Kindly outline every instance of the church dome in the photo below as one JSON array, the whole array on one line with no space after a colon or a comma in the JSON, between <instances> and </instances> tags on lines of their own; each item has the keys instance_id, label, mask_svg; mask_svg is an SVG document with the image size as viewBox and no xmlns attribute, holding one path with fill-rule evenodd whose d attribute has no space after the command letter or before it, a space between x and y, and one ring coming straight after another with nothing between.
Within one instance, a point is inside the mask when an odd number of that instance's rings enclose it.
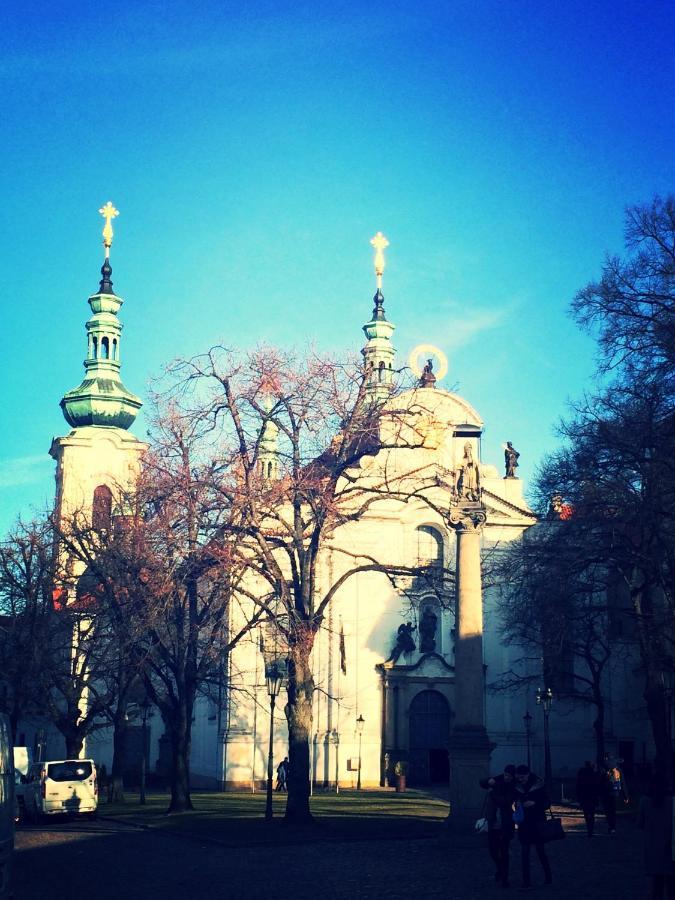
<instances>
[{"instance_id":1,"label":"church dome","mask_svg":"<svg viewBox=\"0 0 675 900\"><path fill-rule=\"evenodd\" d=\"M413 416L424 414L432 414L436 420L448 426L461 426L466 425L481 430L484 423L476 410L464 399L457 394L438 388L431 389L423 387L416 387L400 394L389 401L384 408L400 415Z\"/></svg>"},{"instance_id":2,"label":"church dome","mask_svg":"<svg viewBox=\"0 0 675 900\"><path fill-rule=\"evenodd\" d=\"M138 411L142 405L142 401L128 390L119 378L106 377L106 373L98 372L91 377L86 377L78 387L66 393L60 403L66 421L74 428L91 425L106 426L128 429L135 419Z\"/></svg>"},{"instance_id":3,"label":"church dome","mask_svg":"<svg viewBox=\"0 0 675 900\"><path fill-rule=\"evenodd\" d=\"M80 385L65 394L59 403L66 421L74 428L89 426L102 426L129 429L142 405L142 401L125 387L120 378L121 358L121 339L122 325L118 318L118 312L124 301L113 292L112 270L107 254L101 272L102 276L99 291L87 299L93 314L86 324L87 338L87 356L84 362L86 373Z\"/></svg>"}]
</instances>

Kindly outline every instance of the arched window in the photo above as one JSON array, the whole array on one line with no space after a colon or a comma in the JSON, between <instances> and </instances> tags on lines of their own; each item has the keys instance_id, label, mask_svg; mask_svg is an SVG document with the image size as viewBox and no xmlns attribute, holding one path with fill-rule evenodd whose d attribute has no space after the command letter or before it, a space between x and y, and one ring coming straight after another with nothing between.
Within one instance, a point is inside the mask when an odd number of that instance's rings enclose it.
<instances>
[{"instance_id":1,"label":"arched window","mask_svg":"<svg viewBox=\"0 0 675 900\"><path fill-rule=\"evenodd\" d=\"M92 513L92 527L95 529L106 529L110 527L112 511L112 493L109 487L105 485L98 485L94 491Z\"/></svg>"},{"instance_id":2,"label":"arched window","mask_svg":"<svg viewBox=\"0 0 675 900\"><path fill-rule=\"evenodd\" d=\"M117 360L118 356L118 342L116 338L113 338L112 345L112 358L113 360Z\"/></svg>"},{"instance_id":3,"label":"arched window","mask_svg":"<svg viewBox=\"0 0 675 900\"><path fill-rule=\"evenodd\" d=\"M380 361L378 375L379 381L382 381L385 369L385 365L384 361Z\"/></svg>"},{"instance_id":4,"label":"arched window","mask_svg":"<svg viewBox=\"0 0 675 900\"><path fill-rule=\"evenodd\" d=\"M97 358L98 356L98 338L95 336L93 336L93 358Z\"/></svg>"},{"instance_id":5,"label":"arched window","mask_svg":"<svg viewBox=\"0 0 675 900\"><path fill-rule=\"evenodd\" d=\"M272 476L273 469L273 465L271 461L269 463L268 461L267 474L268 478L271 478Z\"/></svg>"},{"instance_id":6,"label":"arched window","mask_svg":"<svg viewBox=\"0 0 675 900\"><path fill-rule=\"evenodd\" d=\"M430 526L422 526L417 529L417 565L427 567L442 568L443 564L443 550L444 544L442 534L436 529Z\"/></svg>"},{"instance_id":7,"label":"arched window","mask_svg":"<svg viewBox=\"0 0 675 900\"><path fill-rule=\"evenodd\" d=\"M109 340L107 336L104 336L101 340L101 356L104 360L109 358Z\"/></svg>"}]
</instances>

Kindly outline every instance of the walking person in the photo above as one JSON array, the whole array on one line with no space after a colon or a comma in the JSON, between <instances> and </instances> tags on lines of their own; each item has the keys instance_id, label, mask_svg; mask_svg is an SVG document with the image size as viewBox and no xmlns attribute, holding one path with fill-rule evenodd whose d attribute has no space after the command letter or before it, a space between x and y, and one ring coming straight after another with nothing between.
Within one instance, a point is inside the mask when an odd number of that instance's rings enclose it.
<instances>
[{"instance_id":1,"label":"walking person","mask_svg":"<svg viewBox=\"0 0 675 900\"><path fill-rule=\"evenodd\" d=\"M644 861L645 873L652 878L652 900L675 900L675 867L673 862L671 845L673 825L672 793L668 788L665 778L656 774L651 780L646 794L641 798L638 813L638 825L644 832Z\"/></svg>"},{"instance_id":2,"label":"walking person","mask_svg":"<svg viewBox=\"0 0 675 900\"><path fill-rule=\"evenodd\" d=\"M604 767L601 773L601 790L600 797L607 822L608 832L612 835L616 830L616 806L618 800L622 800L624 804L628 804L629 800L622 772L617 764L613 762L607 753L604 759Z\"/></svg>"},{"instance_id":3,"label":"walking person","mask_svg":"<svg viewBox=\"0 0 675 900\"><path fill-rule=\"evenodd\" d=\"M600 794L600 774L597 764L587 760L582 768L578 770L576 785L576 795L583 814L586 825L588 837L592 838L594 833L595 815Z\"/></svg>"},{"instance_id":4,"label":"walking person","mask_svg":"<svg viewBox=\"0 0 675 900\"><path fill-rule=\"evenodd\" d=\"M489 791L485 814L488 824L488 850L495 865L495 880L504 888L509 887L509 867L510 845L515 829L512 813L515 796L515 766L507 764L502 774L479 781L481 787Z\"/></svg>"},{"instance_id":5,"label":"walking person","mask_svg":"<svg viewBox=\"0 0 675 900\"><path fill-rule=\"evenodd\" d=\"M288 768L289 762L288 757L285 757L279 764L277 768L277 781L275 789L278 792L287 791L287 784Z\"/></svg>"},{"instance_id":6,"label":"walking person","mask_svg":"<svg viewBox=\"0 0 675 900\"><path fill-rule=\"evenodd\" d=\"M546 820L546 811L551 804L543 781L531 772L527 765L520 765L516 768L515 801L514 818L518 825L518 835L521 846L522 890L531 890L530 852L533 845L542 867L546 884L552 884L552 872L541 835L540 828Z\"/></svg>"}]
</instances>

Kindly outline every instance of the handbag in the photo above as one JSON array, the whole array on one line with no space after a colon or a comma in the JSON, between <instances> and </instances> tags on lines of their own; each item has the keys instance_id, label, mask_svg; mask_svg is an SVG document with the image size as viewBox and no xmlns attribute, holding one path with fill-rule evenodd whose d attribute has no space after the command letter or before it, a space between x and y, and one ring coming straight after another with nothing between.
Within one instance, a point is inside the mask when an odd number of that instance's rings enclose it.
<instances>
[{"instance_id":1,"label":"handbag","mask_svg":"<svg viewBox=\"0 0 675 900\"><path fill-rule=\"evenodd\" d=\"M487 813L488 799L489 795L486 795L482 806L480 816L476 821L474 825L474 833L479 834L484 833L488 831L489 825L488 819L486 813Z\"/></svg>"},{"instance_id":2,"label":"handbag","mask_svg":"<svg viewBox=\"0 0 675 900\"><path fill-rule=\"evenodd\" d=\"M541 843L547 843L564 839L566 835L563 828L561 819L553 814L549 807L549 817L544 821L539 823L536 830L537 841Z\"/></svg>"}]
</instances>

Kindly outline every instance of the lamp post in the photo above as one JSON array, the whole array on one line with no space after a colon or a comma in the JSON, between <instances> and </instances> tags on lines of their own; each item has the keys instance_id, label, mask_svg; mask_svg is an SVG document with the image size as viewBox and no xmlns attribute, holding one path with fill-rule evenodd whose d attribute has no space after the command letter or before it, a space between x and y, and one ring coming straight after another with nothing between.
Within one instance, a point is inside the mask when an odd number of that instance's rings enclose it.
<instances>
[{"instance_id":1,"label":"lamp post","mask_svg":"<svg viewBox=\"0 0 675 900\"><path fill-rule=\"evenodd\" d=\"M544 688L538 688L536 692L536 703L542 707L544 722L544 742L545 764L545 779L547 790L550 797L552 790L552 778L551 755L549 728L549 717L553 698L553 694L550 688L546 687Z\"/></svg>"},{"instance_id":2,"label":"lamp post","mask_svg":"<svg viewBox=\"0 0 675 900\"><path fill-rule=\"evenodd\" d=\"M332 734L332 738L335 748L335 793L339 795L339 749L340 737L337 729L333 729Z\"/></svg>"},{"instance_id":3,"label":"lamp post","mask_svg":"<svg viewBox=\"0 0 675 900\"><path fill-rule=\"evenodd\" d=\"M523 717L525 729L526 742L527 760L527 765L529 769L531 766L531 729L532 717L528 709Z\"/></svg>"},{"instance_id":4,"label":"lamp post","mask_svg":"<svg viewBox=\"0 0 675 900\"><path fill-rule=\"evenodd\" d=\"M362 745L362 734L365 721L362 715L360 714L356 721L356 728L358 735L359 741L358 745L359 749L357 777L357 790L361 790L361 773L362 763L361 759Z\"/></svg>"},{"instance_id":5,"label":"lamp post","mask_svg":"<svg viewBox=\"0 0 675 900\"><path fill-rule=\"evenodd\" d=\"M142 721L142 744L139 803L143 805L146 803L146 781L147 759L147 724L150 713L151 703L147 695L141 703Z\"/></svg>"},{"instance_id":6,"label":"lamp post","mask_svg":"<svg viewBox=\"0 0 675 900\"><path fill-rule=\"evenodd\" d=\"M281 689L285 672L282 660L278 659L265 660L265 675L270 703L270 717L267 776L267 787L265 819L270 821L273 817L273 749L274 727L274 712L276 701Z\"/></svg>"}]
</instances>

